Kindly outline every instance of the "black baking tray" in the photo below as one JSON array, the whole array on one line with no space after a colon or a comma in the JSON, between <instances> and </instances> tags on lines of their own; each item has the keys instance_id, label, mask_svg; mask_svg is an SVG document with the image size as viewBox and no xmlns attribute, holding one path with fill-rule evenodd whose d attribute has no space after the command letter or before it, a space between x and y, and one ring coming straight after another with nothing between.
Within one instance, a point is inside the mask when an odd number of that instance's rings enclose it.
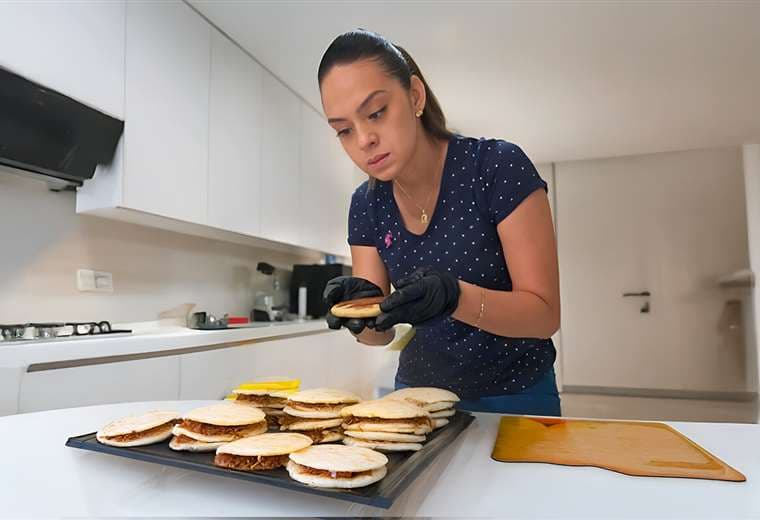
<instances>
[{"instance_id":1,"label":"black baking tray","mask_svg":"<svg viewBox=\"0 0 760 520\"><path fill-rule=\"evenodd\" d=\"M250 481L298 491L387 509L427 466L471 424L475 417L466 412L457 411L448 425L430 434L422 449L416 452L385 453L389 460L387 467L387 475L377 483L362 488L352 489L326 489L307 486L291 479L283 467L271 471L247 472L218 467L213 464L214 452L202 453L194 453L169 449L168 441L146 446L127 448L114 447L99 443L96 439L96 432L68 438L66 446L114 455L127 458L237 479Z\"/></svg>"}]
</instances>

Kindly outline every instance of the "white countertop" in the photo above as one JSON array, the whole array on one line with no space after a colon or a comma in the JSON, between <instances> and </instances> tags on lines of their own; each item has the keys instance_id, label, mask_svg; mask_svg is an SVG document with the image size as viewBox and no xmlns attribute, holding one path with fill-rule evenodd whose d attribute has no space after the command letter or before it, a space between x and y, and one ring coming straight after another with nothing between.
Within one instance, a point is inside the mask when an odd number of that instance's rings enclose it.
<instances>
[{"instance_id":1,"label":"white countertop","mask_svg":"<svg viewBox=\"0 0 760 520\"><path fill-rule=\"evenodd\" d=\"M157 328L153 330L122 336L90 338L78 340L74 339L59 341L0 342L0 368L25 368L32 364L111 356L167 351L212 345L234 343L287 335L327 330L326 322L320 319L297 322L275 322L250 328L239 328L216 330L197 330L174 326Z\"/></svg>"},{"instance_id":2,"label":"white countertop","mask_svg":"<svg viewBox=\"0 0 760 520\"><path fill-rule=\"evenodd\" d=\"M67 437L92 432L114 418L158 408L168 408L183 412L210 401L182 401L118 404L0 417L0 445L5 447L0 478L0 516L75 516L82 517L129 516L288 516L374 515L401 516L559 518L663 517L674 518L756 518L760 516L760 449L760 426L739 424L669 423L747 476L746 483L736 483L682 479L631 477L595 468L573 468L540 464L504 464L489 459L497 428L499 415L476 414L476 421L443 453L387 511L260 484L219 477L65 447Z\"/></svg>"}]
</instances>

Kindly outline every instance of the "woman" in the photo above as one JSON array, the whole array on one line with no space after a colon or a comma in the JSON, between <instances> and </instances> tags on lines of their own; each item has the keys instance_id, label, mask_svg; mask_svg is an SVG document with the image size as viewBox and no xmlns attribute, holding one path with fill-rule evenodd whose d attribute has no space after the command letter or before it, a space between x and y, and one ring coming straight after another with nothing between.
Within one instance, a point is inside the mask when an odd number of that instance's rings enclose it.
<instances>
[{"instance_id":1,"label":"woman","mask_svg":"<svg viewBox=\"0 0 760 520\"><path fill-rule=\"evenodd\" d=\"M395 386L434 386L450 389L462 397L461 408L477 411L542 415L561 415L553 367L556 354L551 338L561 323L556 245L545 183L519 146L500 140L462 137L447 131L443 112L411 56L376 33L360 30L343 34L334 40L321 59L318 76L324 112L347 154L370 178L353 193L349 217L349 234L354 276L333 278L325 288L325 301L330 305L355 298L389 295L391 282L396 290L381 303L382 314L374 320L343 319L327 314L328 325L335 329L345 326L365 345L384 345L393 340L393 324L412 323L417 331L400 356Z\"/></svg>"}]
</instances>

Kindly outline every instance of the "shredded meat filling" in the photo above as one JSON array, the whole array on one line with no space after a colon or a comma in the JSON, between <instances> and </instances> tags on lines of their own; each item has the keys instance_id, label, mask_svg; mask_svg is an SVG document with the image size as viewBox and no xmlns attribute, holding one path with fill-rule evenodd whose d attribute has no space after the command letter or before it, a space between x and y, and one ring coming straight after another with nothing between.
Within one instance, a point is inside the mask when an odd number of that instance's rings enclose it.
<instances>
[{"instance_id":1,"label":"shredded meat filling","mask_svg":"<svg viewBox=\"0 0 760 520\"><path fill-rule=\"evenodd\" d=\"M216 455L214 461L216 465L222 466L227 468L247 471L260 470L271 470L286 465L289 459L289 455L261 456L244 456L222 453Z\"/></svg>"},{"instance_id":2,"label":"shredded meat filling","mask_svg":"<svg viewBox=\"0 0 760 520\"><path fill-rule=\"evenodd\" d=\"M174 439L175 444L197 443L198 441L190 437L184 436L186 435L175 435L173 441Z\"/></svg>"},{"instance_id":3,"label":"shredded meat filling","mask_svg":"<svg viewBox=\"0 0 760 520\"><path fill-rule=\"evenodd\" d=\"M197 422L185 419L180 425L180 427L192 432L207 436L224 435L232 435L238 437L243 437L252 432L260 429L263 423L255 423L251 425L233 426L220 426Z\"/></svg>"},{"instance_id":4,"label":"shredded meat filling","mask_svg":"<svg viewBox=\"0 0 760 520\"><path fill-rule=\"evenodd\" d=\"M297 464L298 469L302 473L335 479L340 478L348 479L364 475L370 475L373 471L353 472L349 472L339 471L335 472L327 470L317 469Z\"/></svg>"},{"instance_id":5,"label":"shredded meat filling","mask_svg":"<svg viewBox=\"0 0 760 520\"><path fill-rule=\"evenodd\" d=\"M331 419L311 419L292 416L288 414L284 414L278 418L280 426L288 426L297 422L307 422L305 423L314 422L318 422L328 420L333 420Z\"/></svg>"},{"instance_id":6,"label":"shredded meat filling","mask_svg":"<svg viewBox=\"0 0 760 520\"><path fill-rule=\"evenodd\" d=\"M409 424L417 426L431 426L430 418L426 417L403 418L399 419L388 419L372 417L363 417L351 416L346 418L345 417L343 424L349 425L362 422L369 423L381 423L379 424L398 423Z\"/></svg>"},{"instance_id":7,"label":"shredded meat filling","mask_svg":"<svg viewBox=\"0 0 760 520\"><path fill-rule=\"evenodd\" d=\"M288 406L294 409L304 411L334 411L338 412L348 405L344 404L325 404L311 403L289 402Z\"/></svg>"},{"instance_id":8,"label":"shredded meat filling","mask_svg":"<svg viewBox=\"0 0 760 520\"><path fill-rule=\"evenodd\" d=\"M320 430L306 430L302 432L299 432L311 438L314 444L317 444L323 441L326 437L328 433L340 433L340 430L329 429L325 430L324 428Z\"/></svg>"},{"instance_id":9,"label":"shredded meat filling","mask_svg":"<svg viewBox=\"0 0 760 520\"><path fill-rule=\"evenodd\" d=\"M287 400L286 398L276 397L264 395L259 395L237 394L236 401L246 402L261 407L282 407L286 404Z\"/></svg>"},{"instance_id":10,"label":"shredded meat filling","mask_svg":"<svg viewBox=\"0 0 760 520\"><path fill-rule=\"evenodd\" d=\"M146 437L164 432L169 428L170 428L178 421L170 421L159 426L140 432L133 432L128 434L106 437L110 440L118 442L128 442Z\"/></svg>"}]
</instances>

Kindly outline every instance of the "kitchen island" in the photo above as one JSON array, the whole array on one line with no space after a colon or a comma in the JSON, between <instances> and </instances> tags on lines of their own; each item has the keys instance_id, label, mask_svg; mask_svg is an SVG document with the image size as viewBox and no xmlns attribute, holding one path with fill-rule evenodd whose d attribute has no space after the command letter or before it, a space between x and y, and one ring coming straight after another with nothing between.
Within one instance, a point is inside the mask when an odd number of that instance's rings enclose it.
<instances>
[{"instance_id":1,"label":"kitchen island","mask_svg":"<svg viewBox=\"0 0 760 520\"><path fill-rule=\"evenodd\" d=\"M0 516L66 516L89 517L126 516L370 516L566 518L697 518L701 517L752 518L760 517L760 489L755 481L760 475L760 426L746 424L668 423L746 475L748 482L740 483L679 479L631 477L594 468L573 468L539 464L504 464L489 459L500 416L477 413L475 422L399 497L391 509L384 510L233 479L219 477L65 447L67 437L92 432L114 418L164 407L182 412L213 401L168 401L115 404L67 409L0 417L0 442L6 449L0 474Z\"/></svg>"}]
</instances>

